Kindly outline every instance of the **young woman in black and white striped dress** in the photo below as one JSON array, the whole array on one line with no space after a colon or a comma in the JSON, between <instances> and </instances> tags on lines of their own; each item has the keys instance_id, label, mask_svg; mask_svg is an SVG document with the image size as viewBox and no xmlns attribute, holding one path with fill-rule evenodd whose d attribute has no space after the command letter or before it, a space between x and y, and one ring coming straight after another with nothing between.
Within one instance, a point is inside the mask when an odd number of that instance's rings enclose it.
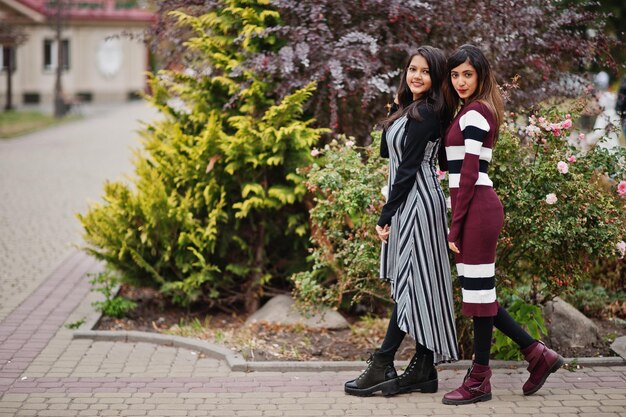
<instances>
[{"instance_id":1,"label":"young woman in black and white striped dress","mask_svg":"<svg viewBox=\"0 0 626 417\"><path fill-rule=\"evenodd\" d=\"M381 390L386 395L415 391L436 392L438 388L437 372L434 365L438 363L458 360L458 353L452 296L452 285L447 249L447 222L445 198L438 181L435 166L442 136L440 112L443 108L441 86L445 76L445 56L441 50L424 45L408 59L398 91L396 103L390 115L383 123L385 129L381 144L381 155L389 159L388 199L382 210L376 229L383 244L381 255L381 278L391 283L391 295L395 304L386 335L381 347L370 357L369 366L361 376L345 384L346 394L366 396ZM416 341L416 352L404 373L398 377L393 365L394 356L407 333Z\"/></svg>"}]
</instances>

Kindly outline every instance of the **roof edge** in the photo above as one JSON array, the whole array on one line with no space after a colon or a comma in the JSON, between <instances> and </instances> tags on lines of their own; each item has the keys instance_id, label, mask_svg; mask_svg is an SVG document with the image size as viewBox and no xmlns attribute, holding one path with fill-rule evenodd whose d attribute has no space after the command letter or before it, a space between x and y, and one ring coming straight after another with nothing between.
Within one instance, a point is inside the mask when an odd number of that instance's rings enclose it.
<instances>
[{"instance_id":1,"label":"roof edge","mask_svg":"<svg viewBox=\"0 0 626 417\"><path fill-rule=\"evenodd\" d=\"M44 23L46 20L46 16L38 10L35 9L23 3L16 0L0 0L0 2L26 16L34 21L38 23Z\"/></svg>"}]
</instances>

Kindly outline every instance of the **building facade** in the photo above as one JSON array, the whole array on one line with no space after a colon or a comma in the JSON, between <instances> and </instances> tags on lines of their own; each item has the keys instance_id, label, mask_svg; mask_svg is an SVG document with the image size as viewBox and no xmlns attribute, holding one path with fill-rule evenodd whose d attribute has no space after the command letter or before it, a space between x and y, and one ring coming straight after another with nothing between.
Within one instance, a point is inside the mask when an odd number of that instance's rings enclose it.
<instances>
[{"instance_id":1,"label":"building facade","mask_svg":"<svg viewBox=\"0 0 626 417\"><path fill-rule=\"evenodd\" d=\"M25 105L51 105L54 100L54 91L57 64L63 67L61 82L63 95L69 102L121 102L134 98L145 89L149 58L148 49L139 37L130 35L141 35L153 18L153 13L139 7L136 1L120 0L0 0L0 24L6 22L23 33L25 41L18 45L12 45L5 39L0 38L0 104L4 105L7 99L9 62L12 66L11 85L12 103L18 108ZM61 24L61 50L59 54L56 32L56 24Z\"/></svg>"}]
</instances>

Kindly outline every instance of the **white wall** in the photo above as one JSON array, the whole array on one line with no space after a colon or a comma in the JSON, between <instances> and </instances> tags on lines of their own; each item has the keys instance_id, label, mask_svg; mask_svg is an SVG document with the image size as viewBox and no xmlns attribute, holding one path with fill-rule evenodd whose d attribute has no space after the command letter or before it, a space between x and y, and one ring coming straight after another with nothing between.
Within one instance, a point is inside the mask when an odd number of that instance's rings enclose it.
<instances>
[{"instance_id":1,"label":"white wall","mask_svg":"<svg viewBox=\"0 0 626 417\"><path fill-rule=\"evenodd\" d=\"M118 35L124 30L137 32L143 29L138 26L133 27L120 23L119 26L110 25L106 26L73 26L64 30L62 37L70 40L70 70L63 73L62 84L64 92L71 96L79 92L92 92L94 102L117 102L126 100L128 93L134 91L143 91L145 86L145 71L148 65L148 57L147 48L141 42L120 36L114 42L118 42L121 50L121 65L115 74L103 74L98 65L98 50L107 37ZM47 26L33 26L28 29L28 40L17 48L17 70L13 75L13 104L20 107L25 92L39 93L42 105L52 104L55 75L55 70L44 69L44 39L54 39L54 30ZM6 98L6 72L1 72L0 77L0 106L4 105Z\"/></svg>"}]
</instances>

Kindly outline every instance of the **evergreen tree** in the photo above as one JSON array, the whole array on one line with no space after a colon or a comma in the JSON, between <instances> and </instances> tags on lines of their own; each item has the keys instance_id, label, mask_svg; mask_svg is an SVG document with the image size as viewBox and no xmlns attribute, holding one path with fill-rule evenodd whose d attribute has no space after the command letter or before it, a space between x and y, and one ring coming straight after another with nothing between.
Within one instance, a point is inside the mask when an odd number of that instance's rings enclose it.
<instances>
[{"instance_id":1,"label":"evergreen tree","mask_svg":"<svg viewBox=\"0 0 626 417\"><path fill-rule=\"evenodd\" d=\"M88 252L119 270L130 283L157 286L181 305L203 300L222 306L243 305L248 312L258 309L259 298L271 280L286 277L305 261L307 214L302 202L306 189L297 168L310 164L312 146L324 130L310 127L312 120L302 120L303 106L316 87L310 84L278 101L272 94L273 86L256 73L241 65L252 54L279 48L277 39L268 29L278 24L279 16L267 0L224 0L209 12L197 17L180 12L171 12L180 25L192 31L193 36L183 44L181 68L161 71L149 80L152 93L149 99L164 116L143 130L144 149L135 156L136 176L133 187L119 182L105 184L104 204L97 204L79 218L84 226Z\"/></svg>"}]
</instances>

